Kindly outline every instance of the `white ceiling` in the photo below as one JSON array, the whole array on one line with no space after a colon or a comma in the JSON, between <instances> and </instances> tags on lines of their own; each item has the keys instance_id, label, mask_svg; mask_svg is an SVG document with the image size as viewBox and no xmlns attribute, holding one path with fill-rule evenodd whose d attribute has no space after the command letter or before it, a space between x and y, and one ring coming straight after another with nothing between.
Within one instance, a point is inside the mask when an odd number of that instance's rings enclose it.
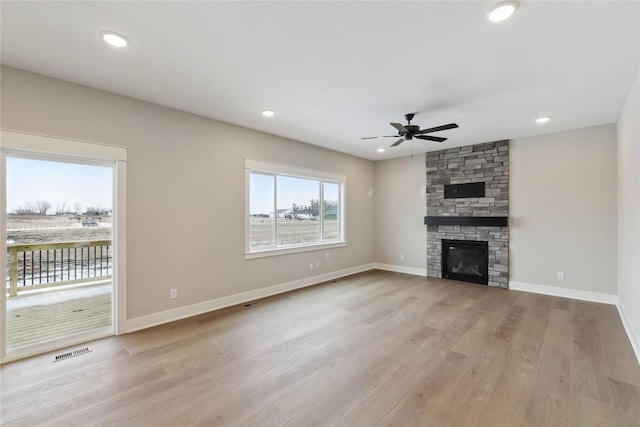
<instances>
[{"instance_id":1,"label":"white ceiling","mask_svg":"<svg viewBox=\"0 0 640 427\"><path fill-rule=\"evenodd\" d=\"M640 65L640 1L524 1L511 20L491 24L485 16L495 1L351 2L187 2L113 1L39 2L1 1L1 63L19 68L374 160L470 144L535 135L615 122ZM395 138L362 141L360 137L395 134L389 122L405 123L404 113L419 112L413 122L424 128L455 122L461 127L436 134L450 139L442 144L425 141L406 142L379 155L375 149L389 146ZM128 36L131 45L122 50L107 45L98 37L102 30L112 30ZM554 118L544 125L535 124L534 119L545 114ZM259 113L264 108L274 109L276 116L267 119Z\"/></svg>"}]
</instances>

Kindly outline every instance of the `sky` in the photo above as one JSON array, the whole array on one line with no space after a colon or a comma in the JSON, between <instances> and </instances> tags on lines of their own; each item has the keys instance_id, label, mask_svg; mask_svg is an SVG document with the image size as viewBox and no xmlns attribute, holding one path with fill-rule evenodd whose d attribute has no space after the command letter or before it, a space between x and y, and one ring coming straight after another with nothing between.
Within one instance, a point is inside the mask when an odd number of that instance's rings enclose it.
<instances>
[{"instance_id":1,"label":"sky","mask_svg":"<svg viewBox=\"0 0 640 427\"><path fill-rule=\"evenodd\" d=\"M80 203L81 213L88 207L112 209L112 168L108 166L101 166L73 163L66 163L54 161L29 159L17 157L7 157L6 173L7 179L7 210L9 214L20 206L42 200L50 202L52 206L46 214L54 214L61 203L66 202L68 208L73 209L76 203Z\"/></svg>"}]
</instances>

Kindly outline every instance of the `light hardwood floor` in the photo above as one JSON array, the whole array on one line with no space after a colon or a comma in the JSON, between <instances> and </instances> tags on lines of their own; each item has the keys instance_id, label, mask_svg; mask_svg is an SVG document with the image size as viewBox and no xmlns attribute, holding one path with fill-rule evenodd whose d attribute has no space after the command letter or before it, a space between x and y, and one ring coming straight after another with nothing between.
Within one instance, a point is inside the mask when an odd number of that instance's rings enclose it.
<instances>
[{"instance_id":1,"label":"light hardwood floor","mask_svg":"<svg viewBox=\"0 0 640 427\"><path fill-rule=\"evenodd\" d=\"M614 306L491 288L485 286L378 271L373 271L258 301L250 307L237 306L135 333L88 343L94 352L53 363L53 353L4 365L1 369L1 425L14 426L56 425L63 426L113 425L128 426L364 426L640 426L640 369Z\"/></svg>"}]
</instances>

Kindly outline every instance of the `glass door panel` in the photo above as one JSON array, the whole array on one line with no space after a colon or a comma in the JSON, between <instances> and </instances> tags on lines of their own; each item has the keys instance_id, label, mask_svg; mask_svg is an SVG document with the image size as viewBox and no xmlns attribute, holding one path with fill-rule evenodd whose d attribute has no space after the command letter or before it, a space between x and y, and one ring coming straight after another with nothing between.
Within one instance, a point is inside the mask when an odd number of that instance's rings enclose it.
<instances>
[{"instance_id":1,"label":"glass door panel","mask_svg":"<svg viewBox=\"0 0 640 427\"><path fill-rule=\"evenodd\" d=\"M114 252L112 243L113 205L113 163L78 161L72 158L30 157L9 154L6 159L6 221L7 255L5 307L5 348L9 351L54 341L59 342L81 335L85 337L100 336L113 333L113 290Z\"/></svg>"}]
</instances>

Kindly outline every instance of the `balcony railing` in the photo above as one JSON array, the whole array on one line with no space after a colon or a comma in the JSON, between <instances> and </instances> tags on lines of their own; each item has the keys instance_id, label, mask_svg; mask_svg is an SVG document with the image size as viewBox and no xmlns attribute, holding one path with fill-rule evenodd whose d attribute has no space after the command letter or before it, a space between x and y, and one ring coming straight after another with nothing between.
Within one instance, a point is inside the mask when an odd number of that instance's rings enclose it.
<instances>
[{"instance_id":1,"label":"balcony railing","mask_svg":"<svg viewBox=\"0 0 640 427\"><path fill-rule=\"evenodd\" d=\"M98 241L21 244L7 245L8 259L8 273L7 282L10 297L17 296L21 291L107 279L111 277L112 271L112 240L100 240Z\"/></svg>"}]
</instances>

